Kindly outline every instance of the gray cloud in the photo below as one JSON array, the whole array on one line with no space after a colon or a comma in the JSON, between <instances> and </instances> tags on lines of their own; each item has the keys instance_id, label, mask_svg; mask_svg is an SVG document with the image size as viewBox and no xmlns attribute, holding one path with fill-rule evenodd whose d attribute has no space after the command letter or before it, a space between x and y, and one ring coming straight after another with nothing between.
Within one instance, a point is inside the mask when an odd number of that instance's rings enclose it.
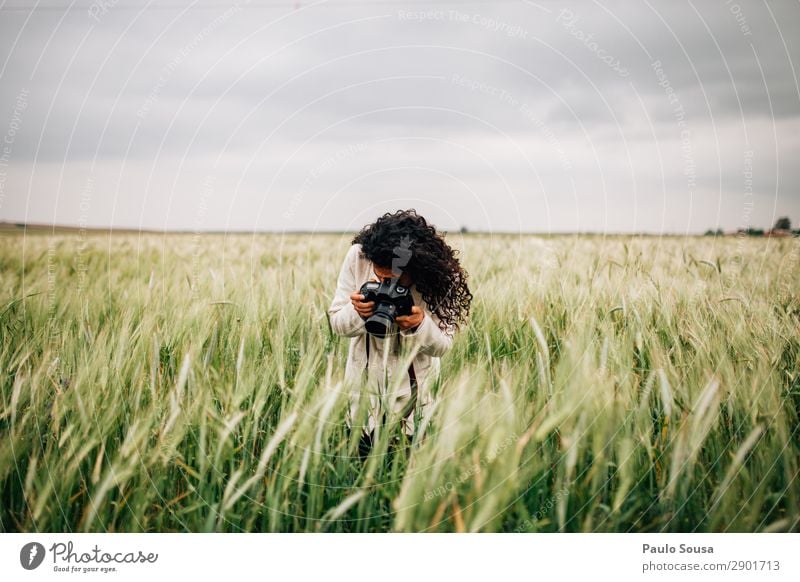
<instances>
[{"instance_id":1,"label":"gray cloud","mask_svg":"<svg viewBox=\"0 0 800 582\"><path fill-rule=\"evenodd\" d=\"M142 3L120 1L92 19L87 2L72 10L0 10L0 133L11 127L20 90L30 91L3 172L0 220L187 229L352 229L384 209L416 205L449 225L501 230L696 231L711 227L737 228L745 220L767 227L779 213L800 219L798 170L800 106L796 72L799 6L793 2L635 3L445 3L438 12L420 3L349 4L308 7L203 4L191 9L141 9ZM755 196L753 212L744 213L743 182L744 151L753 150ZM204 178L213 177L213 189L203 191ZM87 183L92 184L91 203L85 203Z\"/></svg>"}]
</instances>

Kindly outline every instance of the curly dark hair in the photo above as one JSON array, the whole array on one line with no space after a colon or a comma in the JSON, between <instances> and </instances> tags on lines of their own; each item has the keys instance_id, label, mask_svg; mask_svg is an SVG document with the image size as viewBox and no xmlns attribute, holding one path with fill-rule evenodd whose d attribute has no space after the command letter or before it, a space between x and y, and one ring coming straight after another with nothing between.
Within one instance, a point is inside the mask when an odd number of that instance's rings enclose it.
<instances>
[{"instance_id":1,"label":"curly dark hair","mask_svg":"<svg viewBox=\"0 0 800 582\"><path fill-rule=\"evenodd\" d=\"M458 329L459 325L466 322L473 296L467 284L467 273L461 266L457 257L458 251L451 248L440 233L412 208L384 214L373 223L365 226L353 239L352 244L360 244L362 253L376 265L409 274L421 296L440 320L439 326L443 331L452 325Z\"/></svg>"}]
</instances>

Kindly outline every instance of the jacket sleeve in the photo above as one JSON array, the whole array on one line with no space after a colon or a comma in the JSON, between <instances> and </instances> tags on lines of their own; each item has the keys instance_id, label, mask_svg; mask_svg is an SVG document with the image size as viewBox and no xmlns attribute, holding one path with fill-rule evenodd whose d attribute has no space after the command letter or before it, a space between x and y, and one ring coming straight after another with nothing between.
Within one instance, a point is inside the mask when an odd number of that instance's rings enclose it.
<instances>
[{"instance_id":1,"label":"jacket sleeve","mask_svg":"<svg viewBox=\"0 0 800 582\"><path fill-rule=\"evenodd\" d=\"M350 294L357 289L354 272L354 267L359 249L359 245L352 245L348 252L338 275L337 286L332 302L328 310L332 330L338 335L349 337L355 337L365 333L364 321L356 311L350 300Z\"/></svg>"},{"instance_id":2,"label":"jacket sleeve","mask_svg":"<svg viewBox=\"0 0 800 582\"><path fill-rule=\"evenodd\" d=\"M439 318L431 313L427 307L423 305L424 316L423 320L419 326L414 331L406 330L400 330L400 335L405 338L409 338L415 345L419 345L419 352L434 357L441 357L451 348L455 331L454 326L446 326L446 332L439 327Z\"/></svg>"}]
</instances>

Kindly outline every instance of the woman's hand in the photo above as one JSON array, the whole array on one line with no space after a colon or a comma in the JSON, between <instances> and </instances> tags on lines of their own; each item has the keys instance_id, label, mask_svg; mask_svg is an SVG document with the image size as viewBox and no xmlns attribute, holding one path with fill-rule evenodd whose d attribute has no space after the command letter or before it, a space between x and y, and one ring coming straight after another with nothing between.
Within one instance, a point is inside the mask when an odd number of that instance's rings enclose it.
<instances>
[{"instance_id":1,"label":"woman's hand","mask_svg":"<svg viewBox=\"0 0 800 582\"><path fill-rule=\"evenodd\" d=\"M368 318L374 313L374 301L366 302L363 301L364 297L359 291L354 291L350 296L351 302L356 311L361 317L363 320Z\"/></svg>"},{"instance_id":2,"label":"woman's hand","mask_svg":"<svg viewBox=\"0 0 800 582\"><path fill-rule=\"evenodd\" d=\"M401 330L407 331L408 330L412 330L421 324L425 316L424 312L420 306L412 306L410 315L402 316L397 316L395 320Z\"/></svg>"}]
</instances>

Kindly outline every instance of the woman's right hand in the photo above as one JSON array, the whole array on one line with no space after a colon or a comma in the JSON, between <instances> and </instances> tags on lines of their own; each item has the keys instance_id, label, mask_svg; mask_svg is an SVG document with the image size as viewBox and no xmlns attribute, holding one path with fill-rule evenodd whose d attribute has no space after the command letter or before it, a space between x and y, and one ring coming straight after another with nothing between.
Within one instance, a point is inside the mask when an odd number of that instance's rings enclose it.
<instances>
[{"instance_id":1,"label":"woman's right hand","mask_svg":"<svg viewBox=\"0 0 800 582\"><path fill-rule=\"evenodd\" d=\"M363 301L364 297L359 291L354 291L350 296L351 302L356 311L361 317L363 320L368 318L374 313L374 301L366 302Z\"/></svg>"}]
</instances>

